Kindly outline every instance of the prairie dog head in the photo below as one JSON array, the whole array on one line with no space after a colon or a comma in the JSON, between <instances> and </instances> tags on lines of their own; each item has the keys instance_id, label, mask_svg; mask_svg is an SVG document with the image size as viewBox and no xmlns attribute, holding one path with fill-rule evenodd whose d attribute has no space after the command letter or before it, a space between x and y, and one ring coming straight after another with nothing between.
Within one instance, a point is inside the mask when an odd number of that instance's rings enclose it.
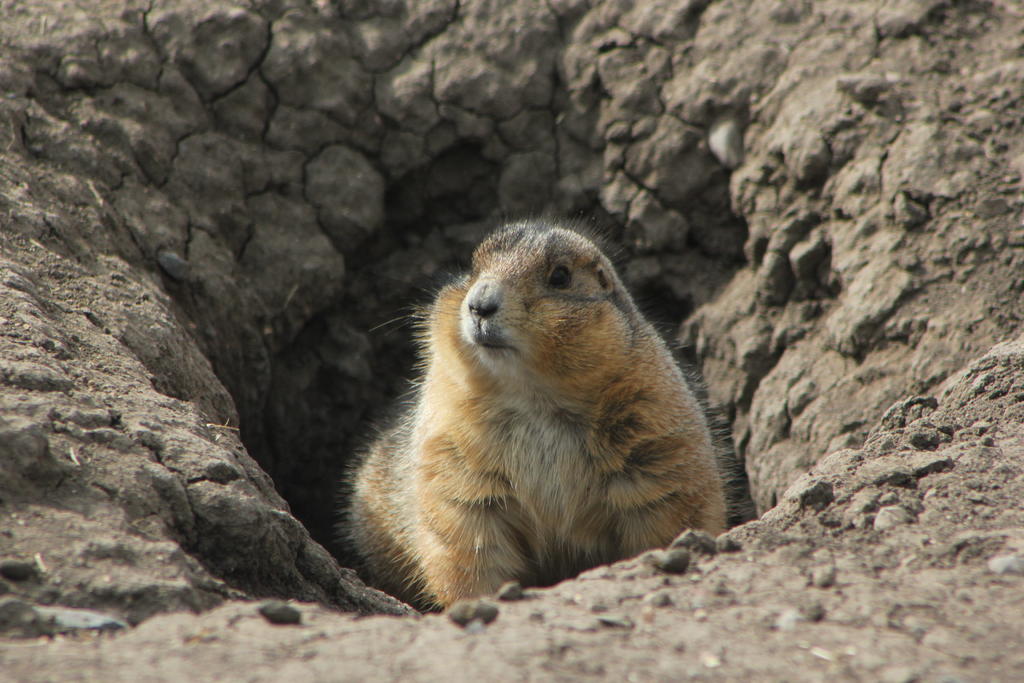
<instances>
[{"instance_id":1,"label":"prairie dog head","mask_svg":"<svg viewBox=\"0 0 1024 683\"><path fill-rule=\"evenodd\" d=\"M459 332L464 349L478 361L483 371L501 380L557 385L568 382L581 389L588 375L621 357L636 328L636 310L608 258L589 240L577 232L541 221L511 223L486 239L474 252L471 271L459 309Z\"/></svg>"}]
</instances>

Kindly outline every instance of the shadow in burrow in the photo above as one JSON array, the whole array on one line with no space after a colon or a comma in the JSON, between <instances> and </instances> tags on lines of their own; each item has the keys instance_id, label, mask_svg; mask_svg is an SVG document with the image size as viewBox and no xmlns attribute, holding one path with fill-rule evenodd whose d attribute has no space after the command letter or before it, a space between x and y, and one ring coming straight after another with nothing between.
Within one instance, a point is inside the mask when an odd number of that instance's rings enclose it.
<instances>
[{"instance_id":1,"label":"shadow in burrow","mask_svg":"<svg viewBox=\"0 0 1024 683\"><path fill-rule=\"evenodd\" d=\"M414 336L416 307L426 305L445 280L466 267L475 244L503 218L499 206L496 165L484 159L478 146L463 144L438 157L433 164L405 175L388 187L386 224L380 231L346 253L346 286L338 304L311 319L292 343L271 358L271 382L259 410L242 416L242 438L252 455L270 475L295 514L315 539L331 551L343 566L358 566L358 560L345 542L339 524L347 496L348 475L359 454L410 396L416 363ZM677 325L693 311L695 298L649 278L631 278L625 275L639 305L667 339L671 339ZM754 510L744 466L736 461L725 413L712 411L715 433L722 446L730 498L730 527L753 517ZM742 220L716 204L728 205L727 176L708 196L713 199L693 210L706 223L709 216L729 217L728 232L741 239L746 230ZM612 244L621 244L626 230L601 210L595 196L579 216L598 227ZM707 245L695 234L683 248L699 253L709 261L726 261L737 269L742 263L741 253L716 245ZM690 349L674 349L678 360L692 369L700 363ZM626 244L616 256L620 266L638 254Z\"/></svg>"}]
</instances>

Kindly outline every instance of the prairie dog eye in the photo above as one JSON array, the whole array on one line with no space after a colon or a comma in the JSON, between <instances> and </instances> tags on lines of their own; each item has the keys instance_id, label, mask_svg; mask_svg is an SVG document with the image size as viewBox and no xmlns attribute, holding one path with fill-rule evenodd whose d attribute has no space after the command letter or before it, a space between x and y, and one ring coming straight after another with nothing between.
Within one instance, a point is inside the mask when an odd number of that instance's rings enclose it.
<instances>
[{"instance_id":1,"label":"prairie dog eye","mask_svg":"<svg viewBox=\"0 0 1024 683\"><path fill-rule=\"evenodd\" d=\"M565 289L571 284L571 273L567 267L563 265L559 265L553 269L548 279L548 285L556 289Z\"/></svg>"}]
</instances>

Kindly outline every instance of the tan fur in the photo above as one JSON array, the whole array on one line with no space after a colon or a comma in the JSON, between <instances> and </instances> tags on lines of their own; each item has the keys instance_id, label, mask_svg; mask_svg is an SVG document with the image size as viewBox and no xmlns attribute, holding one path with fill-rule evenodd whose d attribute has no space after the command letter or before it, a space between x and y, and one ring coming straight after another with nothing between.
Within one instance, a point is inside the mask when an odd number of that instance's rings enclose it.
<instances>
[{"instance_id":1,"label":"tan fur","mask_svg":"<svg viewBox=\"0 0 1024 683\"><path fill-rule=\"evenodd\" d=\"M526 585L549 585L588 568L667 544L685 527L720 533L725 529L725 501L709 432L701 409L660 336L641 316L606 257L588 240L572 230L538 221L508 225L483 242L474 253L472 274L441 291L425 315L421 352L425 372L411 409L373 445L357 473L347 524L373 584L421 606L447 606L455 600L492 592L504 581L515 579ZM500 291L500 306L484 318L470 310L470 303L487 302L486 292ZM572 281L564 288L551 285L558 266L568 269ZM497 340L503 348L482 345Z\"/></svg>"}]
</instances>

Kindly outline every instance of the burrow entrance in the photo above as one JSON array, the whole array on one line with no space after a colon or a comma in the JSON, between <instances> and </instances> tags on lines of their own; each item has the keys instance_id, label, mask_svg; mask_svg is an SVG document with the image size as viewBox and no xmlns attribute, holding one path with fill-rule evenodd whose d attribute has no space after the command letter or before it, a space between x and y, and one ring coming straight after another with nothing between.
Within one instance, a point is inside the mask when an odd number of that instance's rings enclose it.
<instances>
[{"instance_id":1,"label":"burrow entrance","mask_svg":"<svg viewBox=\"0 0 1024 683\"><path fill-rule=\"evenodd\" d=\"M386 227L346 255L346 285L338 303L311 319L292 343L271 357L270 387L260 409L242 415L242 439L315 539L335 554L343 565L350 564L350 555L338 532L339 512L346 496L343 482L355 456L370 442L410 390L416 357L413 339L415 307L427 304L438 287L468 264L473 247L504 218L497 189L501 166L485 159L478 144L456 144L428 165L393 181L386 190ZM705 231L692 231L689 240L674 250L646 251L628 242L628 229L602 210L595 196L590 206L567 217L591 222L621 248L618 264L639 305L669 340L697 302L708 299L707 278L692 278L689 287L680 273L679 262L689 269L703 265L716 272L740 267L743 258L735 249L708 242L703 236L713 232L733 234L727 245L743 244L746 226L728 210L728 176L723 172L690 217L710 227ZM699 360L680 348L679 358L699 367ZM741 471L735 485L748 486Z\"/></svg>"}]
</instances>

